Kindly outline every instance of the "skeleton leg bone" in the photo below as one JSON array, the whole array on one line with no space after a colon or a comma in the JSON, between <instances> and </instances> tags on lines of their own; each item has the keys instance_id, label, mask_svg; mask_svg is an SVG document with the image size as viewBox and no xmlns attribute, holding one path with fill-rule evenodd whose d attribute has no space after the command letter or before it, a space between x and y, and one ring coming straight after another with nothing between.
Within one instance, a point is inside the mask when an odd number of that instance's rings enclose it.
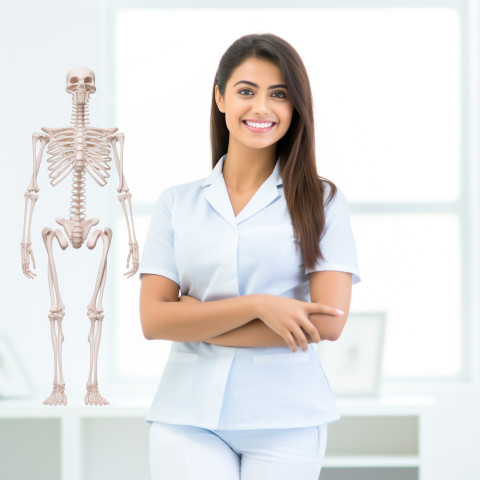
<instances>
[{"instance_id":1,"label":"skeleton leg bone","mask_svg":"<svg viewBox=\"0 0 480 480\"><path fill-rule=\"evenodd\" d=\"M50 228L46 227L42 231L42 237L46 247L48 256L48 271L49 287L51 299L51 304L49 317L50 321L52 342L54 350L54 380L52 393L45 400L42 404L51 405L67 405L67 398L64 391L65 386L62 369L62 345L64 338L61 325L64 314L65 306L61 300L58 283L52 248L53 238L56 237L61 248L64 250L68 247L68 242L59 230L52 231ZM55 328L55 321L58 325L58 337ZM60 379L57 378L57 365Z\"/></svg>"},{"instance_id":2,"label":"skeleton leg bone","mask_svg":"<svg viewBox=\"0 0 480 480\"><path fill-rule=\"evenodd\" d=\"M112 237L112 230L107 227L103 232L100 230L95 230L87 241L87 246L90 250L94 248L100 235L103 241L103 252L98 273L94 292L91 300L87 307L87 313L91 322L91 329L88 338L90 345L90 369L87 384L87 393L84 399L86 404L95 405L104 405L110 403L100 395L98 389L97 372L98 354L99 346L104 315L103 316L102 298L105 285L107 269L107 257ZM95 335L95 323L97 326L97 331ZM92 369L94 374L92 383Z\"/></svg>"}]
</instances>

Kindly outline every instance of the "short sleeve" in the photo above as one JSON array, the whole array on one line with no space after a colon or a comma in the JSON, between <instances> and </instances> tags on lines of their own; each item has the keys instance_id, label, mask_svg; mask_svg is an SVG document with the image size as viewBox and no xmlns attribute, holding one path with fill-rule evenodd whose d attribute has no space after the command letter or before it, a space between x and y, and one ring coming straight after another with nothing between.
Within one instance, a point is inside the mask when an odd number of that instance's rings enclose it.
<instances>
[{"instance_id":1,"label":"short sleeve","mask_svg":"<svg viewBox=\"0 0 480 480\"><path fill-rule=\"evenodd\" d=\"M139 265L139 277L141 280L142 274L155 274L167 277L178 284L180 284L176 265L174 250L174 234L172 226L172 211L174 198L172 188L167 188L160 196L155 205Z\"/></svg>"},{"instance_id":2,"label":"short sleeve","mask_svg":"<svg viewBox=\"0 0 480 480\"><path fill-rule=\"evenodd\" d=\"M350 221L348 205L345 197L341 191L337 189L335 197L325 206L325 228L322 234L320 242L320 248L323 256L323 260L318 260L312 269L305 269L306 275L316 271L339 271L352 273L352 284L358 283L361 279L360 278L355 243ZM330 186L326 187L325 197L328 197Z\"/></svg>"}]
</instances>

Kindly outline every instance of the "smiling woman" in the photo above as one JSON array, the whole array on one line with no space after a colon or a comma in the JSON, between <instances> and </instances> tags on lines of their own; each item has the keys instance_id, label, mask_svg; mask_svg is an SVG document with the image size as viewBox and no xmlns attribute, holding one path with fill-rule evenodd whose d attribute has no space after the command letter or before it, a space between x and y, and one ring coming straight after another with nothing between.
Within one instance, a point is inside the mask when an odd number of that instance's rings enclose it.
<instances>
[{"instance_id":1,"label":"smiling woman","mask_svg":"<svg viewBox=\"0 0 480 480\"><path fill-rule=\"evenodd\" d=\"M339 338L348 316L352 284L359 281L355 247L345 198L332 182L317 176L314 142L312 97L306 70L297 52L286 41L272 34L251 34L236 40L221 58L213 86L211 118L212 171L207 178L167 188L157 201L140 264L141 279L140 310L142 328L146 338L172 340L171 352L155 398L146 420L151 423L151 477L164 479L167 471L176 479L186 464L200 479L238 480L240 469L243 480L272 477L286 479L299 474L304 479L318 479L326 446L326 425L339 418L335 402L312 343ZM200 454L196 439L209 448Z\"/></svg>"},{"instance_id":2,"label":"smiling woman","mask_svg":"<svg viewBox=\"0 0 480 480\"><path fill-rule=\"evenodd\" d=\"M219 111L225 114L225 122L229 132L229 156L232 160L225 164L223 173L232 206L236 215L245 206L268 175L268 172L260 176L255 173L254 164L261 165L257 158L252 157L251 148L256 149L260 155L268 154L273 160L276 149L276 142L284 136L290 126L293 110L293 105L287 95L287 88L284 82L282 72L273 62L251 57L238 66L227 83L222 94L219 89L219 84L215 85L215 99ZM231 171L237 154L250 159L251 165L247 165L243 159L244 173ZM248 80L237 80L241 78L255 78L261 85ZM252 183L248 176L260 178L259 182ZM270 171L274 166L269 165Z\"/></svg>"},{"instance_id":3,"label":"smiling woman","mask_svg":"<svg viewBox=\"0 0 480 480\"><path fill-rule=\"evenodd\" d=\"M467 165L477 165L475 153L469 146L469 109L474 109L475 101L469 100L469 71L467 42L462 41L469 15L450 0L440 9L428 2L399 9L396 1L385 0L380 8L325 8L317 1L314 8L224 9L143 9L134 1L128 11L119 9L116 24L116 121L131 137L130 151L139 166L129 173L143 204L137 203L140 246L144 244L149 219L158 193L169 186L207 176L210 171L210 158L198 152L209 152L208 94L224 45L243 34L243 25L249 25L252 31L274 31L286 38L298 49L308 71L315 101L316 156L320 172L348 193L349 206L364 279L352 299L352 311L384 311L387 317L382 375L382 391L418 392L453 381L468 381L475 364L470 342L477 306L475 271L471 256L479 242L475 239L478 211L474 197L476 183ZM168 340L146 343L132 318L137 318L137 291L121 284L116 307L119 328L117 365L124 381L156 379L161 374L170 344ZM184 105L177 95L166 95L174 84L179 92L190 92ZM188 110L188 142L182 127ZM153 88L137 89L140 78ZM130 357L119 354L127 349L135 352ZM174 48L166 47L174 36L176 40ZM190 80L195 71L195 91ZM154 85L162 95L152 95ZM405 355L405 344L409 344L409 355ZM124 263L120 253L115 262ZM122 233L123 222L115 228Z\"/></svg>"},{"instance_id":4,"label":"smiling woman","mask_svg":"<svg viewBox=\"0 0 480 480\"><path fill-rule=\"evenodd\" d=\"M251 171L253 176L267 178L263 175L253 171L266 162L258 159L266 157L272 171L274 160L280 161L286 202L294 232L296 242L300 244L306 266L310 267L322 256L318 240L325 225L324 208L324 195L326 186L330 192L325 204L335 196L336 186L327 180L319 181L316 168L313 110L313 104L310 84L303 61L295 50L287 42L275 46L237 41L223 55L216 74L212 96L211 121L212 167L227 150L231 160L225 164L225 181L232 197L244 184L246 190L251 181L245 179L246 175L237 168L234 175L230 175L231 169L240 165L240 170ZM266 131L252 131L245 122L262 123L273 122L275 124ZM240 179L238 185L229 184L232 176ZM319 205L315 210L311 205Z\"/></svg>"},{"instance_id":5,"label":"smiling woman","mask_svg":"<svg viewBox=\"0 0 480 480\"><path fill-rule=\"evenodd\" d=\"M215 95L216 103L220 112L225 113L225 121L230 134L229 140L231 148L239 148L241 144L253 148L269 148L275 152L276 142L284 136L290 126L293 110L293 105L288 95L281 70L276 64L267 60L251 57L237 67L225 87L224 92L220 92L219 85L215 85ZM254 83L251 78L259 79L260 84ZM240 145L233 146L234 141Z\"/></svg>"}]
</instances>

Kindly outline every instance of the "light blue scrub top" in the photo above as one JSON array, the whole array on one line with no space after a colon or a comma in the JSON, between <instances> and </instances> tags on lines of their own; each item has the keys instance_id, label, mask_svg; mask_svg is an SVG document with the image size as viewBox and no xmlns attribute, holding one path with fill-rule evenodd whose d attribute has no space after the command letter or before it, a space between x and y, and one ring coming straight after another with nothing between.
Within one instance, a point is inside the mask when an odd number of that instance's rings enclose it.
<instances>
[{"instance_id":1,"label":"light blue scrub top","mask_svg":"<svg viewBox=\"0 0 480 480\"><path fill-rule=\"evenodd\" d=\"M313 271L330 270L351 272L353 284L360 280L354 242L346 200L340 190L326 208L326 225L320 244L324 258L312 270L305 270L301 249L295 250L294 234L283 191L279 160L271 174L239 214L235 217L222 172L225 154L207 178L167 188L157 200L139 266L140 279L142 273L162 275L177 283L182 294L193 296L202 301L210 301L257 293L268 293L310 302L308 274ZM295 354L287 347L229 347L197 342L174 342L155 397L145 420L197 426L210 429L244 429L300 427L319 425L337 420L339 416L333 395L313 345L304 353L299 347Z\"/></svg>"}]
</instances>

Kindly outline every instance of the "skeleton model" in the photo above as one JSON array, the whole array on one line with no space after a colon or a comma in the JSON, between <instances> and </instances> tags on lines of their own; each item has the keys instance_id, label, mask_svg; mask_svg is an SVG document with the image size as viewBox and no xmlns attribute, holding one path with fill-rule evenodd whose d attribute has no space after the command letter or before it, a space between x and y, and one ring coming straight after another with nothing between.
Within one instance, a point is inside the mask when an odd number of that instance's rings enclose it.
<instances>
[{"instance_id":1,"label":"skeleton model","mask_svg":"<svg viewBox=\"0 0 480 480\"><path fill-rule=\"evenodd\" d=\"M23 274L32 279L37 275L30 270L30 258L35 270L35 261L31 247L31 238L30 234L32 214L38 198L37 176L44 148L48 144L48 167L51 186L56 186L73 171L70 218L57 217L55 221L64 228L73 248L78 249L85 243L90 250L95 248L98 238L101 237L103 242L103 252L92 298L87 307L87 315L91 322L91 328L88 338L90 345L90 369L87 384L87 392L84 400L87 405L104 405L109 403L99 394L97 379L97 360L103 319L102 298L105 285L107 258L113 231L109 228L94 230L86 242L91 227L100 223L98 218L86 219L85 210L86 197L85 182L85 171L103 188L107 182L111 150L114 157L119 176L118 198L121 203L126 218L129 238L129 251L127 261L127 270L132 259L132 267L125 274L129 278L137 272L139 260L139 252L133 222L130 193L123 174L123 154L124 134L116 133L118 128L104 129L88 126L88 97L96 91L94 73L86 68L75 68L67 74L66 91L72 95L72 126L59 128L42 128L44 133L34 133L32 137L33 149L33 174L25 195L25 207L23 233L21 248ZM62 370L62 344L64 337L62 331L62 322L65 306L61 300L52 248L52 243L55 237L63 251L68 247L68 241L60 230L46 227L42 231L42 236L48 255L48 274L51 303L49 316L54 354L54 380L52 393L43 403L47 405L66 405L65 385ZM27 212L30 203L27 238L25 242L25 231L27 223ZM117 141L120 148L117 152ZM128 212L126 206L126 199L128 203ZM56 331L56 323L58 327L58 335ZM92 369L94 374L92 383ZM59 374L57 378L57 366Z\"/></svg>"}]
</instances>

